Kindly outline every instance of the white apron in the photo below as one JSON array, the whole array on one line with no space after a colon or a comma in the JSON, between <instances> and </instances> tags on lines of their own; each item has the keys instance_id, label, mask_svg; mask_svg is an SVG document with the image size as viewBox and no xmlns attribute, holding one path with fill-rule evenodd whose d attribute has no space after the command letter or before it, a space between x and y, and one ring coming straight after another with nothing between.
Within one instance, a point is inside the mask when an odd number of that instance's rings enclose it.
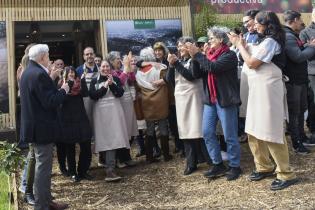
<instances>
[{"instance_id":1,"label":"white apron","mask_svg":"<svg viewBox=\"0 0 315 210\"><path fill-rule=\"evenodd\" d=\"M246 68L248 68L247 66L245 67L245 63L240 74L240 98L242 103L241 104L239 108L239 117L244 118L246 117L246 113L248 100L248 83L247 74L245 72L245 68Z\"/></svg>"},{"instance_id":2,"label":"white apron","mask_svg":"<svg viewBox=\"0 0 315 210\"><path fill-rule=\"evenodd\" d=\"M264 63L256 70L249 69L245 62L244 64L243 71L247 76L249 89L246 120L245 132L257 138L257 139L270 142L283 144L284 134L284 127L283 125L286 111L285 110L286 105L284 85L282 78L282 71L273 63ZM257 46L251 46L253 52Z\"/></svg>"},{"instance_id":3,"label":"white apron","mask_svg":"<svg viewBox=\"0 0 315 210\"><path fill-rule=\"evenodd\" d=\"M174 93L175 97L176 111L178 127L179 137L181 139L191 139L202 138L203 136L202 128L203 110L202 93L203 95L203 86L202 79L198 79L193 81L189 81L185 79L182 75L175 70L175 91ZM188 61L184 68L189 68L190 61Z\"/></svg>"},{"instance_id":4,"label":"white apron","mask_svg":"<svg viewBox=\"0 0 315 210\"><path fill-rule=\"evenodd\" d=\"M123 109L125 117L129 139L132 136L137 136L138 134L138 129L136 115L134 109L133 98L132 93L130 87L127 83L127 80L126 83L124 87L124 94L121 98L121 102Z\"/></svg>"},{"instance_id":5,"label":"white apron","mask_svg":"<svg viewBox=\"0 0 315 210\"><path fill-rule=\"evenodd\" d=\"M119 98L114 97L114 96L110 90L108 90L105 96L104 96L96 102L95 101L93 112L94 125L95 139L95 152L105 151L112 150L120 148L130 148L129 139L126 125L125 118L121 103Z\"/></svg>"}]
</instances>

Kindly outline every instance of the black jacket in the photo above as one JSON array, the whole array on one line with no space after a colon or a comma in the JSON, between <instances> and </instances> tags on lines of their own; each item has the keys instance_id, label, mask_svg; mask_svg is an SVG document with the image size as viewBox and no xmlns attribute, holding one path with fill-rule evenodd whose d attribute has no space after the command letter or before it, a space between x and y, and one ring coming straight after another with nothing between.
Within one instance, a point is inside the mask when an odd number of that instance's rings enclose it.
<instances>
[{"instance_id":1,"label":"black jacket","mask_svg":"<svg viewBox=\"0 0 315 210\"><path fill-rule=\"evenodd\" d=\"M198 78L203 77L204 99L204 103L210 105L211 105L208 84L208 73L210 72L214 74L216 78L215 83L217 94L217 98L218 102L221 107L227 107L235 105L240 105L241 103L239 89L238 79L237 74L237 70L238 60L236 55L234 51L229 51L222 54L217 60L213 62L207 59L205 55L201 53L196 54L193 59L197 61L200 65L200 68L193 68L193 77Z\"/></svg>"},{"instance_id":2,"label":"black jacket","mask_svg":"<svg viewBox=\"0 0 315 210\"><path fill-rule=\"evenodd\" d=\"M315 48L311 47L308 47L304 48L304 44L300 39L298 35L291 28L287 27L284 28L286 35L285 50L286 58L287 56L286 62L287 60L286 65L284 69L284 74L289 77L289 83L298 85L302 84L306 84L308 83L307 60L315 55Z\"/></svg>"},{"instance_id":3,"label":"black jacket","mask_svg":"<svg viewBox=\"0 0 315 210\"><path fill-rule=\"evenodd\" d=\"M301 40L305 43L312 40L314 37L315 39L315 24L313 21L310 26L306 27L303 31L301 31L299 36ZM308 60L308 74L311 75L315 75L315 56L312 57L312 58Z\"/></svg>"},{"instance_id":4,"label":"black jacket","mask_svg":"<svg viewBox=\"0 0 315 210\"><path fill-rule=\"evenodd\" d=\"M90 98L96 101L101 98L107 93L108 90L109 89L104 87L104 86L99 89L96 89L95 86L98 82L99 83L107 81L107 77L101 76L98 78L93 78L91 82L90 87L89 94ZM109 85L109 88L111 92L112 92L115 97L122 97L124 93L124 90L121 85L120 79L117 77L113 76L113 81L115 82L111 84L113 85Z\"/></svg>"},{"instance_id":5,"label":"black jacket","mask_svg":"<svg viewBox=\"0 0 315 210\"><path fill-rule=\"evenodd\" d=\"M183 76L186 80L191 81L192 81L199 78L195 78L193 75L192 69L194 68L198 68L198 69L194 71L199 71L200 66L198 62L195 60L191 60L190 65L188 69L183 66L188 62L189 59L185 60L179 60L175 62L174 66L169 66L168 69L166 76L166 82L172 84L173 87L175 87L175 70Z\"/></svg>"},{"instance_id":6,"label":"black jacket","mask_svg":"<svg viewBox=\"0 0 315 210\"><path fill-rule=\"evenodd\" d=\"M62 135L62 142L67 143L78 143L86 141L91 140L92 135L92 131L88 117L84 106L83 97L88 96L88 90L85 79L81 79L81 89L80 94L76 95L67 95L61 107L61 113Z\"/></svg>"},{"instance_id":7,"label":"black jacket","mask_svg":"<svg viewBox=\"0 0 315 210\"><path fill-rule=\"evenodd\" d=\"M33 61L30 61L28 66L24 71L21 78L20 85L21 114L21 141L30 143L45 144L55 142L60 139L61 135L60 122L58 111L66 96L66 92L62 89L58 91L53 81L44 69L40 65Z\"/></svg>"}]
</instances>

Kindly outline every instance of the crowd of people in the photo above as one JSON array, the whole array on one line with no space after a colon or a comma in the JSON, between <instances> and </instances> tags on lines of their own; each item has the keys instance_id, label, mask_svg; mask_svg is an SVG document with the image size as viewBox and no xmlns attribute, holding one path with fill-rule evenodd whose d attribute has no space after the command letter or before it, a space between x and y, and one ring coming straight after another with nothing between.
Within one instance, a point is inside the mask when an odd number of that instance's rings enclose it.
<instances>
[{"instance_id":1,"label":"crowd of people","mask_svg":"<svg viewBox=\"0 0 315 210\"><path fill-rule=\"evenodd\" d=\"M177 54L170 53L164 43L158 42L152 46L142 49L139 55L128 54L122 57L120 52L110 52L105 59L95 54L92 47L86 47L83 52L84 64L76 68L65 65L61 58L50 63L48 46L44 44L32 44L27 47L17 74L21 101L21 141L29 143L29 151L22 179L21 189L25 194L25 202L35 206L35 210L64 209L69 205L54 202L50 192L53 146L56 145L60 172L75 182L94 179L89 172L93 153L98 154L98 166L105 168L105 182L119 181L123 177L114 169L137 165L130 152L130 144L136 141L138 150L137 157L145 155L148 165L160 161L162 155L164 161L173 161L169 145L169 137L174 136L175 152L180 152L182 157L186 157L186 166L183 175L189 175L195 172L199 163L208 162L210 169L203 174L207 179L215 179L225 176L227 181L236 180L242 174L241 163L241 142L247 141L254 159L255 167L249 177L249 181L258 181L270 176L276 176L270 187L271 190L281 190L298 182L295 172L289 166L289 150L285 133L290 133L293 150L298 154L311 153L307 147L315 145L315 109L313 93L315 89L315 71L313 59L315 55L315 11L312 16L314 22L306 29L299 12L288 10L283 13L284 25L281 24L277 15L270 11L249 10L245 13L243 19L244 32L238 29L231 29L221 26L209 27L207 37L201 37L196 41L191 37L180 37L177 42ZM304 112L308 110L307 124L311 133L310 138L304 133ZM78 163L76 159L76 143L80 146Z\"/></svg>"}]
</instances>

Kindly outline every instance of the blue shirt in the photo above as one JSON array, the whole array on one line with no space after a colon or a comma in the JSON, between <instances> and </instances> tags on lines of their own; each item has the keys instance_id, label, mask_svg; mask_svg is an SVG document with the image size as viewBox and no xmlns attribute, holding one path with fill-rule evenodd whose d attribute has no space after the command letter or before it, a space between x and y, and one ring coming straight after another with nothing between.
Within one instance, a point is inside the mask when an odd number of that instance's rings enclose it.
<instances>
[{"instance_id":1,"label":"blue shirt","mask_svg":"<svg viewBox=\"0 0 315 210\"><path fill-rule=\"evenodd\" d=\"M253 43L258 43L258 34L256 32L252 33L250 33L248 32L244 34L244 38L247 44L248 43L251 43L255 44Z\"/></svg>"},{"instance_id":2,"label":"blue shirt","mask_svg":"<svg viewBox=\"0 0 315 210\"><path fill-rule=\"evenodd\" d=\"M89 73L98 72L98 68L97 65L94 65L94 66L93 70L88 67L84 64L82 65L78 67L77 66L76 72L77 72L79 77L81 77L81 76L84 72L84 68L86 68L88 74Z\"/></svg>"}]
</instances>

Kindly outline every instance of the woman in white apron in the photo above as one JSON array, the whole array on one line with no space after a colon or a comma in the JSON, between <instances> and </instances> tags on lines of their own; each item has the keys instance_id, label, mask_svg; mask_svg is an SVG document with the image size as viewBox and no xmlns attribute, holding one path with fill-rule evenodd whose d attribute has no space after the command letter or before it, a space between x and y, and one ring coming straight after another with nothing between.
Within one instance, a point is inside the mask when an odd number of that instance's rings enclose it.
<instances>
[{"instance_id":1,"label":"woman in white apron","mask_svg":"<svg viewBox=\"0 0 315 210\"><path fill-rule=\"evenodd\" d=\"M107 166L106 173L106 181L114 181L122 178L114 173L115 163L115 157L117 149L126 148L130 148L128 137L128 133L123 110L120 99L123 95L124 91L121 85L119 78L112 76L109 64L107 61L102 61L100 69L100 75L96 78L92 79L89 92L91 97L95 102L93 110L93 115L95 139L95 152L105 152L105 161Z\"/></svg>"},{"instance_id":2,"label":"woman in white apron","mask_svg":"<svg viewBox=\"0 0 315 210\"><path fill-rule=\"evenodd\" d=\"M168 57L169 67L166 78L168 82L175 86L175 95L176 113L178 126L179 138L183 140L186 157L186 167L183 175L188 175L197 170L197 152L198 142L202 140L203 135L202 130L203 103L202 100L203 84L201 78L196 79L193 77L191 68L199 68L199 64L195 61L192 60L184 43L188 42L192 43L195 41L190 37L181 37L176 44L182 60L178 60L177 56L170 53Z\"/></svg>"},{"instance_id":3,"label":"woman in white apron","mask_svg":"<svg viewBox=\"0 0 315 210\"><path fill-rule=\"evenodd\" d=\"M128 141L133 137L138 135L138 130L135 112L134 110L133 103L132 89L134 88L133 84L135 80L134 72L130 72L130 68L129 70L127 66L122 67L125 69L123 71L121 70L122 66L122 62L121 57L119 52L113 51L109 53L108 59L110 63L112 69L111 70L112 75L118 77L121 83L124 90L124 94L121 98L121 101L124 113L128 134ZM119 149L117 155L119 162L118 167L134 166L135 162L131 160L130 150L124 149Z\"/></svg>"},{"instance_id":4,"label":"woman in white apron","mask_svg":"<svg viewBox=\"0 0 315 210\"><path fill-rule=\"evenodd\" d=\"M247 49L243 40L238 35L229 35L230 41L239 49L244 61L244 72L247 74L249 90L246 119L245 131L248 135L248 142L254 158L256 169L249 177L251 181L257 181L269 176L273 175L274 166L269 156L270 153L276 165L277 178L271 183L271 190L281 190L297 182L295 175L291 170L289 166L289 158L288 149L284 133L283 122L285 118L285 103L286 105L284 85L282 78L282 72L280 68L284 67L285 62L282 58L285 39L284 33L279 20L275 13L267 11L262 11L257 14L255 20L255 26L257 31L263 38L261 42L256 46L252 46Z\"/></svg>"}]
</instances>

